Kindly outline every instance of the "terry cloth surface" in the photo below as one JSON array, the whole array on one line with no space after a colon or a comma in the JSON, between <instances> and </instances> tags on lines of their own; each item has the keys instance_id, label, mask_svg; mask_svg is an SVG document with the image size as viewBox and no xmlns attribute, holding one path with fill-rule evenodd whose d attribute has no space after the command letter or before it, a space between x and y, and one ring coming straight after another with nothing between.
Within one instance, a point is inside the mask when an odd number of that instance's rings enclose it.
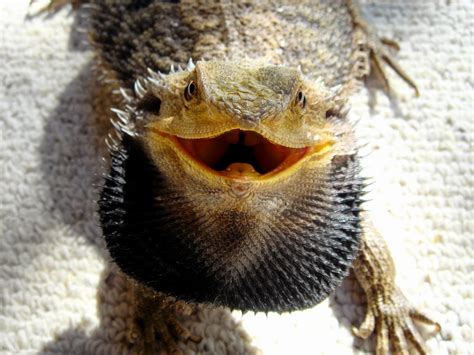
<instances>
[{"instance_id":1,"label":"terry cloth surface","mask_svg":"<svg viewBox=\"0 0 474 355\"><path fill-rule=\"evenodd\" d=\"M4 0L0 2L0 63L1 73L0 102L0 164L1 168L0 207L0 352L8 354L52 353L71 354L109 354L128 353L127 330L130 323L127 288L123 276L108 264L94 210L97 191L93 187L101 170L100 156L104 153L103 130L92 118L90 73L92 53L79 43L85 35L71 28L77 21L66 9L50 17L27 19L28 1ZM397 58L419 85L422 97L415 99L412 91L391 72L390 79L397 97L391 101L381 91L364 89L354 97L352 116L361 120L356 130L370 153L364 160L365 174L374 178L367 207L376 225L389 242L396 263L398 283L412 302L442 324L442 333L428 338L427 345L434 354L474 353L473 334L474 321L473 110L473 6L471 1L400 1L364 1L363 11L381 35L397 39L402 46ZM361 323L364 308L362 294L349 278L332 297L312 309L291 314L231 314L226 311L202 309L187 323L194 332L206 337L199 345L189 344L189 352L225 354L261 352L268 354L322 353L326 354L360 352L373 349L373 337L366 342L353 339L351 325Z\"/></svg>"}]
</instances>

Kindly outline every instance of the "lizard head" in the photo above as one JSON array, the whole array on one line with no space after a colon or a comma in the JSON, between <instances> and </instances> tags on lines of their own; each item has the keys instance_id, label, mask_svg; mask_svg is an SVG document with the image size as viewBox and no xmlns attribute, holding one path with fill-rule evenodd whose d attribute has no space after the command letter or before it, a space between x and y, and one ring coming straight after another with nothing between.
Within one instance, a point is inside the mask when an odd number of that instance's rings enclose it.
<instances>
[{"instance_id":1,"label":"lizard head","mask_svg":"<svg viewBox=\"0 0 474 355\"><path fill-rule=\"evenodd\" d=\"M146 131L147 141L151 150L160 150L172 144L177 158L181 159L192 175L207 173L204 179L219 180L219 184L246 184L250 188L258 182L263 183L271 178L276 178L306 157L324 154L335 143L325 116L332 106L325 100L330 94L304 82L298 69L254 63L238 63L214 62L199 62L193 71L176 73L162 78L155 77L148 86L149 90L143 99L144 103L157 98L161 101L159 112L144 113L147 117Z\"/></svg>"},{"instance_id":2,"label":"lizard head","mask_svg":"<svg viewBox=\"0 0 474 355\"><path fill-rule=\"evenodd\" d=\"M342 280L357 252L359 233L359 203L362 185L358 175L358 165L351 126L345 118L340 97L320 83L306 81L299 70L257 62L230 62L210 61L189 65L186 70L163 75L150 71L148 77L138 81L126 112L118 112L122 122L116 124L123 138L112 150L112 167L103 189L99 205L102 225L110 254L124 272L148 286L186 301L205 302L246 310L267 311L285 311L309 307L324 299Z\"/></svg>"}]
</instances>

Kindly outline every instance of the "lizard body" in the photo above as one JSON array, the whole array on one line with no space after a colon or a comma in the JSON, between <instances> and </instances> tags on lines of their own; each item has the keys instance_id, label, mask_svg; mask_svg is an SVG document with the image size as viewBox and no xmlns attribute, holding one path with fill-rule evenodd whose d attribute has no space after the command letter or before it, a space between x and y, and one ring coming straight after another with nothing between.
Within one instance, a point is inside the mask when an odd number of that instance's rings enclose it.
<instances>
[{"instance_id":1,"label":"lizard body","mask_svg":"<svg viewBox=\"0 0 474 355\"><path fill-rule=\"evenodd\" d=\"M106 1L95 4L96 9L92 11L92 20L95 28L92 35L94 42L98 44L99 56L123 84L131 86L136 78L146 74L146 68L168 72L170 67L185 64L189 59L222 60L263 59L268 63L284 65L294 67L301 66L303 72L313 79L318 78L331 87L338 85L348 85L354 78L354 48L352 16L343 1L308 1L288 4L283 1L275 1L264 3L250 1L232 2L183 1L179 2L148 2Z\"/></svg>"},{"instance_id":2,"label":"lizard body","mask_svg":"<svg viewBox=\"0 0 474 355\"><path fill-rule=\"evenodd\" d=\"M367 316L355 334L366 339L374 330L377 335L377 353L406 353L408 341L421 353L426 352L411 320L438 325L411 307L395 284L393 263L383 240L372 228L361 208L364 183L359 174L357 148L351 124L347 119L346 99L372 67L388 88L383 65L384 60L412 87L417 88L385 50L381 43L394 47L394 42L378 39L362 19L354 1L310 1L306 3L207 1L161 2L157 1L95 0L90 3L91 40L96 52L98 70L108 79L110 94L120 89L123 95L115 124L118 137L110 140L111 166L99 203L102 227L110 254L123 271L137 281L137 310L148 315L145 327L146 346L155 351L155 330L170 350L177 350L164 324L180 328L154 313L167 313L161 292L187 302L201 302L248 310L280 312L310 307L325 298L345 277L351 266L368 299ZM196 67L191 61L185 69L164 74L170 67L185 66L191 56L197 61ZM181 328L178 334L193 340L191 333Z\"/></svg>"}]
</instances>

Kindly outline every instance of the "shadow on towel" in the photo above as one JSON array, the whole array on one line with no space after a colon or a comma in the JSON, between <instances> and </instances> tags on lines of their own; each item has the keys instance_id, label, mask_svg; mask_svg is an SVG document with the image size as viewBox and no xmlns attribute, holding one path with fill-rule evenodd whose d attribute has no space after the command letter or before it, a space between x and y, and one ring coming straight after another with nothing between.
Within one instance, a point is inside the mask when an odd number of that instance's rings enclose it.
<instances>
[{"instance_id":1,"label":"shadow on towel","mask_svg":"<svg viewBox=\"0 0 474 355\"><path fill-rule=\"evenodd\" d=\"M134 342L130 341L130 330L133 325L133 314L130 305L132 300L130 284L125 275L118 270L116 266L111 265L104 270L102 274L97 296L99 326L92 331L80 326L73 327L60 334L52 341L44 346L38 355L61 354L134 354L143 353L143 343L139 340ZM256 350L250 345L251 339L247 334L232 317L229 311L219 308L212 309L199 306L197 312L191 316L181 317L177 314L177 318L182 320L182 324L195 334L204 338L198 345L189 341L186 345L180 342L181 349L201 354L214 354L235 353L256 354Z\"/></svg>"}]
</instances>

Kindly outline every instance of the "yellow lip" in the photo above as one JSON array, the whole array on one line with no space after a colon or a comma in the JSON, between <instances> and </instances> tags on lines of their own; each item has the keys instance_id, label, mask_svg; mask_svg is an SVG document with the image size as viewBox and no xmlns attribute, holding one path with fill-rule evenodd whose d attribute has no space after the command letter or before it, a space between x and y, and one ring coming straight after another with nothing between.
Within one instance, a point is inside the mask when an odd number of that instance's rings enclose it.
<instances>
[{"instance_id":1,"label":"yellow lip","mask_svg":"<svg viewBox=\"0 0 474 355\"><path fill-rule=\"evenodd\" d=\"M152 135L164 138L172 143L177 153L190 163L204 172L226 179L251 182L266 180L291 173L302 162L316 155L323 155L330 150L333 144L331 140L316 143L312 146L300 148L290 148L272 142L267 138L256 132L237 129L230 130L214 137L194 139L187 139L171 135L152 128Z\"/></svg>"}]
</instances>

